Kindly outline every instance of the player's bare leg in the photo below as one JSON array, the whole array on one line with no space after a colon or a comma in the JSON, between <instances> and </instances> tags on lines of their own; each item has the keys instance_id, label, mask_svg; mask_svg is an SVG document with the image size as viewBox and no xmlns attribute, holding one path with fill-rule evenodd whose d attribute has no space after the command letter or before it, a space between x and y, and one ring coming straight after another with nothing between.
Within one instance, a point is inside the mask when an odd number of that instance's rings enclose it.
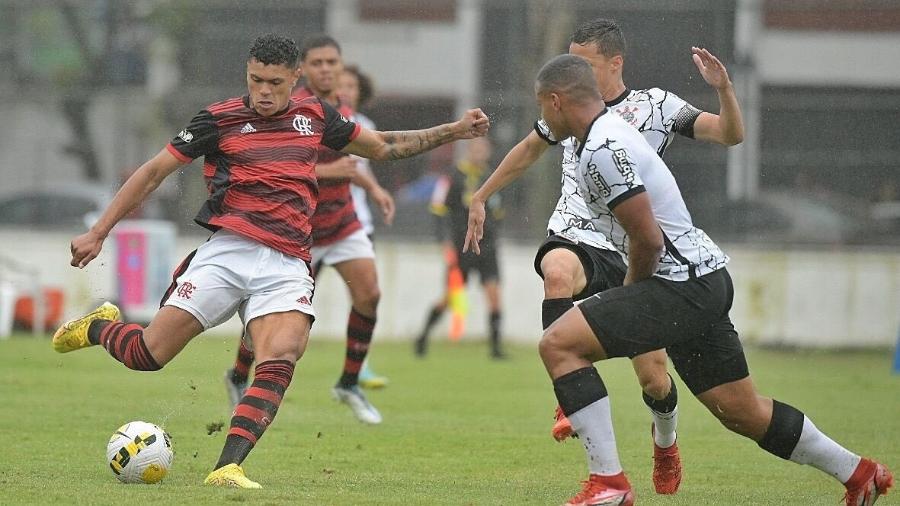
<instances>
[{"instance_id":1,"label":"player's bare leg","mask_svg":"<svg viewBox=\"0 0 900 506\"><path fill-rule=\"evenodd\" d=\"M885 494L894 481L886 467L871 460L860 457L841 446L819 430L803 413L791 406L758 394L751 380L748 378L720 385L700 394L696 397L730 430L753 440L763 449L783 459L812 466L830 475L842 483L847 489L845 497L847 505L872 505L879 495Z\"/></svg>"},{"instance_id":2,"label":"player's bare leg","mask_svg":"<svg viewBox=\"0 0 900 506\"><path fill-rule=\"evenodd\" d=\"M549 327L544 333L539 345L540 355L551 378L559 405L580 437L587 456L589 476L580 492L566 503L571 505L594 504L612 504L631 505L634 501L634 494L620 464L613 430L609 400L605 386L593 363L606 357L605 351L589 326L580 309L572 308Z\"/></svg>"},{"instance_id":3,"label":"player's bare leg","mask_svg":"<svg viewBox=\"0 0 900 506\"><path fill-rule=\"evenodd\" d=\"M285 392L291 381L295 365L304 352L307 345L311 321L309 316L296 310L269 314L252 319L247 327L252 339L257 362L253 381L234 411L226 441L214 470L206 479L205 484L243 488L260 488L259 484L248 479L240 466L275 417Z\"/></svg>"},{"instance_id":4,"label":"player's bare leg","mask_svg":"<svg viewBox=\"0 0 900 506\"><path fill-rule=\"evenodd\" d=\"M370 424L379 424L382 420L381 414L365 397L358 384L360 370L368 352L376 322L377 308L380 298L380 292L374 258L359 258L338 263L334 266L346 284L350 293L352 306L348 321L347 342L344 366L342 374L333 390L334 397L350 407L359 421Z\"/></svg>"},{"instance_id":5,"label":"player's bare leg","mask_svg":"<svg viewBox=\"0 0 900 506\"><path fill-rule=\"evenodd\" d=\"M449 295L446 289L441 300L440 300L431 307L424 326L414 342L414 354L418 357L423 357L427 354L429 336L432 329L437 324L441 317L446 311L449 304Z\"/></svg>"}]
</instances>

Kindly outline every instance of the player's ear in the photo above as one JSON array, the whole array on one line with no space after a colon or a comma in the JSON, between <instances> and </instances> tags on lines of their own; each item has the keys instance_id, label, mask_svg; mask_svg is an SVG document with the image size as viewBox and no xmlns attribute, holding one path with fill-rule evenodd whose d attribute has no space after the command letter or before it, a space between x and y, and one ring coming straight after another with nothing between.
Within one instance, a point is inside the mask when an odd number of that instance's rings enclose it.
<instances>
[{"instance_id":1,"label":"player's ear","mask_svg":"<svg viewBox=\"0 0 900 506\"><path fill-rule=\"evenodd\" d=\"M623 55L619 54L612 57L609 61L612 69L617 71L621 71L623 67L624 63L624 59Z\"/></svg>"}]
</instances>

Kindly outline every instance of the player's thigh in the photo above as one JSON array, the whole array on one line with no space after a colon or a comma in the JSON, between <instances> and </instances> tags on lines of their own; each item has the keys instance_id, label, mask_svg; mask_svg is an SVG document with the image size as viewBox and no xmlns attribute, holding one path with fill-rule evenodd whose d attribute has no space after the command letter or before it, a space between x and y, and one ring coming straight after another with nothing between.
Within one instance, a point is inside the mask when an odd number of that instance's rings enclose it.
<instances>
[{"instance_id":1,"label":"player's thigh","mask_svg":"<svg viewBox=\"0 0 900 506\"><path fill-rule=\"evenodd\" d=\"M543 255L538 265L538 273L542 276L544 283L545 298L552 298L571 297L583 291L587 283L587 276L583 262L579 255L571 247L559 246L547 250Z\"/></svg>"},{"instance_id":2,"label":"player's thigh","mask_svg":"<svg viewBox=\"0 0 900 506\"><path fill-rule=\"evenodd\" d=\"M312 319L311 315L295 310L267 313L250 320L247 326L248 332L252 339L252 344L256 360L260 363L271 360L284 360L295 362L303 355L307 345Z\"/></svg>"},{"instance_id":3,"label":"player's thigh","mask_svg":"<svg viewBox=\"0 0 900 506\"><path fill-rule=\"evenodd\" d=\"M191 339L202 332L204 328L200 321L191 313L183 309L168 305L161 308L156 314L151 322L144 330L143 338L148 350L156 362L161 366L165 365L181 351Z\"/></svg>"},{"instance_id":4,"label":"player's thigh","mask_svg":"<svg viewBox=\"0 0 900 506\"><path fill-rule=\"evenodd\" d=\"M333 265L347 285L349 292L354 303L361 302L369 302L376 301L380 296L376 266L373 258L358 258L340 262Z\"/></svg>"}]
</instances>

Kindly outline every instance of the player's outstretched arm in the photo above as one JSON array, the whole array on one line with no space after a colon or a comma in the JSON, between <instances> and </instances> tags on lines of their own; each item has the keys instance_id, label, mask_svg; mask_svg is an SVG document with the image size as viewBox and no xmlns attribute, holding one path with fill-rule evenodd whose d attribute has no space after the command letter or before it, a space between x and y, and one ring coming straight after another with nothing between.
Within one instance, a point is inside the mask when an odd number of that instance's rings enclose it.
<instances>
[{"instance_id":1,"label":"player's outstretched arm","mask_svg":"<svg viewBox=\"0 0 900 506\"><path fill-rule=\"evenodd\" d=\"M100 253L104 241L114 226L123 218L142 203L147 196L158 187L165 178L184 164L166 149L164 149L136 170L122 186L96 223L85 233L74 238L71 243L71 249L72 259L70 263L73 267L83 268Z\"/></svg>"},{"instance_id":2,"label":"player's outstretched arm","mask_svg":"<svg viewBox=\"0 0 900 506\"><path fill-rule=\"evenodd\" d=\"M743 140L744 132L741 110L731 81L724 65L713 55L707 50L703 48L692 47L693 60L701 75L708 84L717 90L720 108L718 115L706 112L701 113L697 118L694 124L694 135L696 139L710 142L714 142L728 146L739 144Z\"/></svg>"},{"instance_id":3,"label":"player's outstretched arm","mask_svg":"<svg viewBox=\"0 0 900 506\"><path fill-rule=\"evenodd\" d=\"M457 121L422 130L408 131L390 131L386 132L374 131L362 128L358 136L340 151L353 154L366 158L383 161L400 159L410 157L433 149L444 144L459 140L485 136L489 128L489 118L479 109L470 109Z\"/></svg>"},{"instance_id":4,"label":"player's outstretched arm","mask_svg":"<svg viewBox=\"0 0 900 506\"><path fill-rule=\"evenodd\" d=\"M483 236L483 227L485 219L485 203L493 194L502 189L517 179L545 152L549 145L533 131L511 149L491 175L473 195L469 208L468 226L462 252L469 252L470 246L476 254L480 254L479 242Z\"/></svg>"},{"instance_id":5,"label":"player's outstretched arm","mask_svg":"<svg viewBox=\"0 0 900 506\"><path fill-rule=\"evenodd\" d=\"M641 192L621 202L612 209L613 214L626 232L629 241L628 260L628 266L623 284L626 285L649 278L655 273L660 258L665 246L661 230L654 216L650 201L650 195L646 192Z\"/></svg>"}]
</instances>

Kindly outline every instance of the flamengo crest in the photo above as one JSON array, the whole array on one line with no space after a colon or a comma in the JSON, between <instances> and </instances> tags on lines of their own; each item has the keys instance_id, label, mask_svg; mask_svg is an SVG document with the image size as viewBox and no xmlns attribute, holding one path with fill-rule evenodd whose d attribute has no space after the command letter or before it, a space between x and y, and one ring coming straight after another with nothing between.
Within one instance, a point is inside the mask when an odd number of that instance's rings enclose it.
<instances>
[{"instance_id":1,"label":"flamengo crest","mask_svg":"<svg viewBox=\"0 0 900 506\"><path fill-rule=\"evenodd\" d=\"M293 123L293 128L298 131L301 135L306 136L310 136L314 134L311 120L307 117L303 115L299 114L294 116Z\"/></svg>"}]
</instances>

